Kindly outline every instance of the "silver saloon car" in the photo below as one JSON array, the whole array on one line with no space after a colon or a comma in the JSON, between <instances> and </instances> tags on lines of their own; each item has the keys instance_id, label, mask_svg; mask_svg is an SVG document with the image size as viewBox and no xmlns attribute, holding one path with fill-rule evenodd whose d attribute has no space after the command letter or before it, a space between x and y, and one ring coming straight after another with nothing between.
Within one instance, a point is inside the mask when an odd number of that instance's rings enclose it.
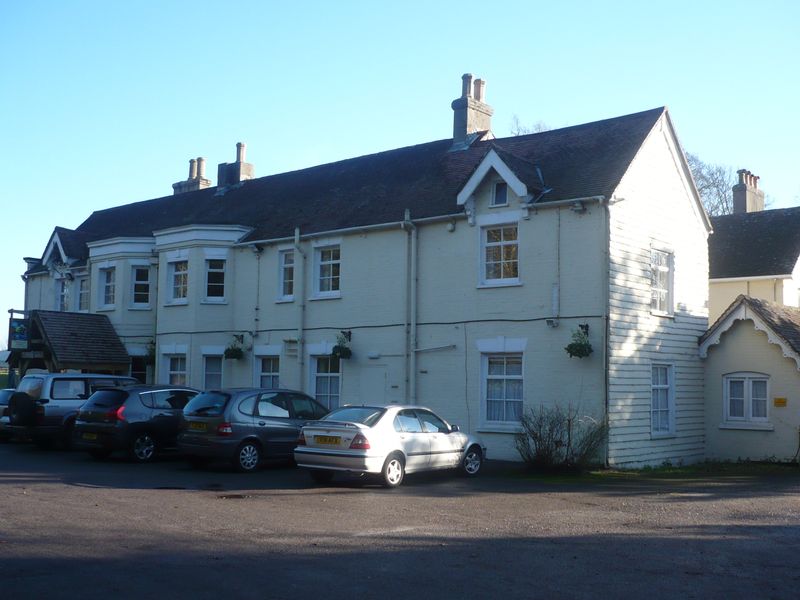
<instances>
[{"instance_id":1,"label":"silver saloon car","mask_svg":"<svg viewBox=\"0 0 800 600\"><path fill-rule=\"evenodd\" d=\"M313 479L319 483L329 482L336 472L379 475L385 487L396 487L402 483L405 473L442 469L459 469L467 476L477 476L486 455L486 448L476 437L460 432L457 426L452 426L427 408L416 406L391 405L387 406L344 406L334 410L320 420L306 424L302 429L294 454L296 465L308 469Z\"/></svg>"}]
</instances>

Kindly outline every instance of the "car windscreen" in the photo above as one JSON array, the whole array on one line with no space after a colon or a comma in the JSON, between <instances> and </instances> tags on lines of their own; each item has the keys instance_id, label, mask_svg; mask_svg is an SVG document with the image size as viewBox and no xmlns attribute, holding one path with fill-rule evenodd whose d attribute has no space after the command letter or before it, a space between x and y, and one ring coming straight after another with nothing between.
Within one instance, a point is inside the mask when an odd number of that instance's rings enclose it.
<instances>
[{"instance_id":1,"label":"car windscreen","mask_svg":"<svg viewBox=\"0 0 800 600\"><path fill-rule=\"evenodd\" d=\"M107 389L98 391L91 395L81 410L83 410L94 408L115 408L123 404L127 397L127 393L123 391L114 389Z\"/></svg>"},{"instance_id":2,"label":"car windscreen","mask_svg":"<svg viewBox=\"0 0 800 600\"><path fill-rule=\"evenodd\" d=\"M229 394L218 392L204 392L193 398L185 407L183 411L185 416L221 416L230 398Z\"/></svg>"},{"instance_id":3,"label":"car windscreen","mask_svg":"<svg viewBox=\"0 0 800 600\"><path fill-rule=\"evenodd\" d=\"M17 388L17 391L27 393L32 399L38 400L41 396L44 380L42 377L26 376L20 382Z\"/></svg>"},{"instance_id":4,"label":"car windscreen","mask_svg":"<svg viewBox=\"0 0 800 600\"><path fill-rule=\"evenodd\" d=\"M354 422L363 424L370 427L374 425L381 417L384 413L386 409L371 407L342 407L332 411L323 417L322 420L327 420L347 422Z\"/></svg>"}]
</instances>

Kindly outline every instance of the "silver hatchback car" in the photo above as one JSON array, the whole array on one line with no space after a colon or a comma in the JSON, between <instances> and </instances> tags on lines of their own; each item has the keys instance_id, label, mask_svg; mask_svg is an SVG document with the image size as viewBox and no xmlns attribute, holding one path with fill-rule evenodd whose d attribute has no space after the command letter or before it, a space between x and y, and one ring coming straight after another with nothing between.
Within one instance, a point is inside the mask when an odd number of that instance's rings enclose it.
<instances>
[{"instance_id":1,"label":"silver hatchback car","mask_svg":"<svg viewBox=\"0 0 800 600\"><path fill-rule=\"evenodd\" d=\"M466 476L476 476L480 470L487 451L485 446L475 437L459 431L458 427L449 424L429 409L418 406L391 405L383 407L369 406L345 406L334 410L320 420L303 426L294 455L297 466L308 468L313 479L321 483L330 481L336 472L379 475L385 487L396 487L402 483L405 473L442 469L460 469Z\"/></svg>"}]
</instances>

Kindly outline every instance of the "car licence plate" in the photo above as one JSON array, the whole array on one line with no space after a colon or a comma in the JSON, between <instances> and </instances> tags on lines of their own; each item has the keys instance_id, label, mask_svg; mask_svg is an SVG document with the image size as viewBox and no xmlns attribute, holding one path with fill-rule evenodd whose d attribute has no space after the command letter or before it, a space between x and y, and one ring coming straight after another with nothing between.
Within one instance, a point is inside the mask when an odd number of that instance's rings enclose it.
<instances>
[{"instance_id":1,"label":"car licence plate","mask_svg":"<svg viewBox=\"0 0 800 600\"><path fill-rule=\"evenodd\" d=\"M314 436L314 440L317 444L324 445L339 445L341 440L340 436Z\"/></svg>"},{"instance_id":2,"label":"car licence plate","mask_svg":"<svg viewBox=\"0 0 800 600\"><path fill-rule=\"evenodd\" d=\"M97 434L93 433L83 433L82 435L82 439L89 440L96 440L97 438Z\"/></svg>"},{"instance_id":3,"label":"car licence plate","mask_svg":"<svg viewBox=\"0 0 800 600\"><path fill-rule=\"evenodd\" d=\"M189 429L195 431L206 431L207 428L206 423L198 422L190 422L189 425Z\"/></svg>"}]
</instances>

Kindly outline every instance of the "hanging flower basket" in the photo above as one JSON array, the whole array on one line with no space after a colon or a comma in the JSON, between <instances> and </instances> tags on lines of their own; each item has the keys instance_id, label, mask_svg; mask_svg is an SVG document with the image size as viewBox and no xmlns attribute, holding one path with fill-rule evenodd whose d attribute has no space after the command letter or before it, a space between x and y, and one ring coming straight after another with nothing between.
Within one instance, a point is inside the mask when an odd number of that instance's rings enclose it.
<instances>
[{"instance_id":1,"label":"hanging flower basket","mask_svg":"<svg viewBox=\"0 0 800 600\"><path fill-rule=\"evenodd\" d=\"M338 344L333 347L332 352L332 356L335 356L341 359L348 359L352 357L352 351L349 347L345 345L340 345Z\"/></svg>"},{"instance_id":2,"label":"hanging flower basket","mask_svg":"<svg viewBox=\"0 0 800 600\"><path fill-rule=\"evenodd\" d=\"M565 347L566 351L571 358L573 357L582 358L587 357L594 351L589 341L588 334L588 326L585 327L581 326L572 335L572 342Z\"/></svg>"},{"instance_id":3,"label":"hanging flower basket","mask_svg":"<svg viewBox=\"0 0 800 600\"><path fill-rule=\"evenodd\" d=\"M224 351L224 359L237 360L244 358L244 352L242 348L237 346L228 346Z\"/></svg>"}]
</instances>

